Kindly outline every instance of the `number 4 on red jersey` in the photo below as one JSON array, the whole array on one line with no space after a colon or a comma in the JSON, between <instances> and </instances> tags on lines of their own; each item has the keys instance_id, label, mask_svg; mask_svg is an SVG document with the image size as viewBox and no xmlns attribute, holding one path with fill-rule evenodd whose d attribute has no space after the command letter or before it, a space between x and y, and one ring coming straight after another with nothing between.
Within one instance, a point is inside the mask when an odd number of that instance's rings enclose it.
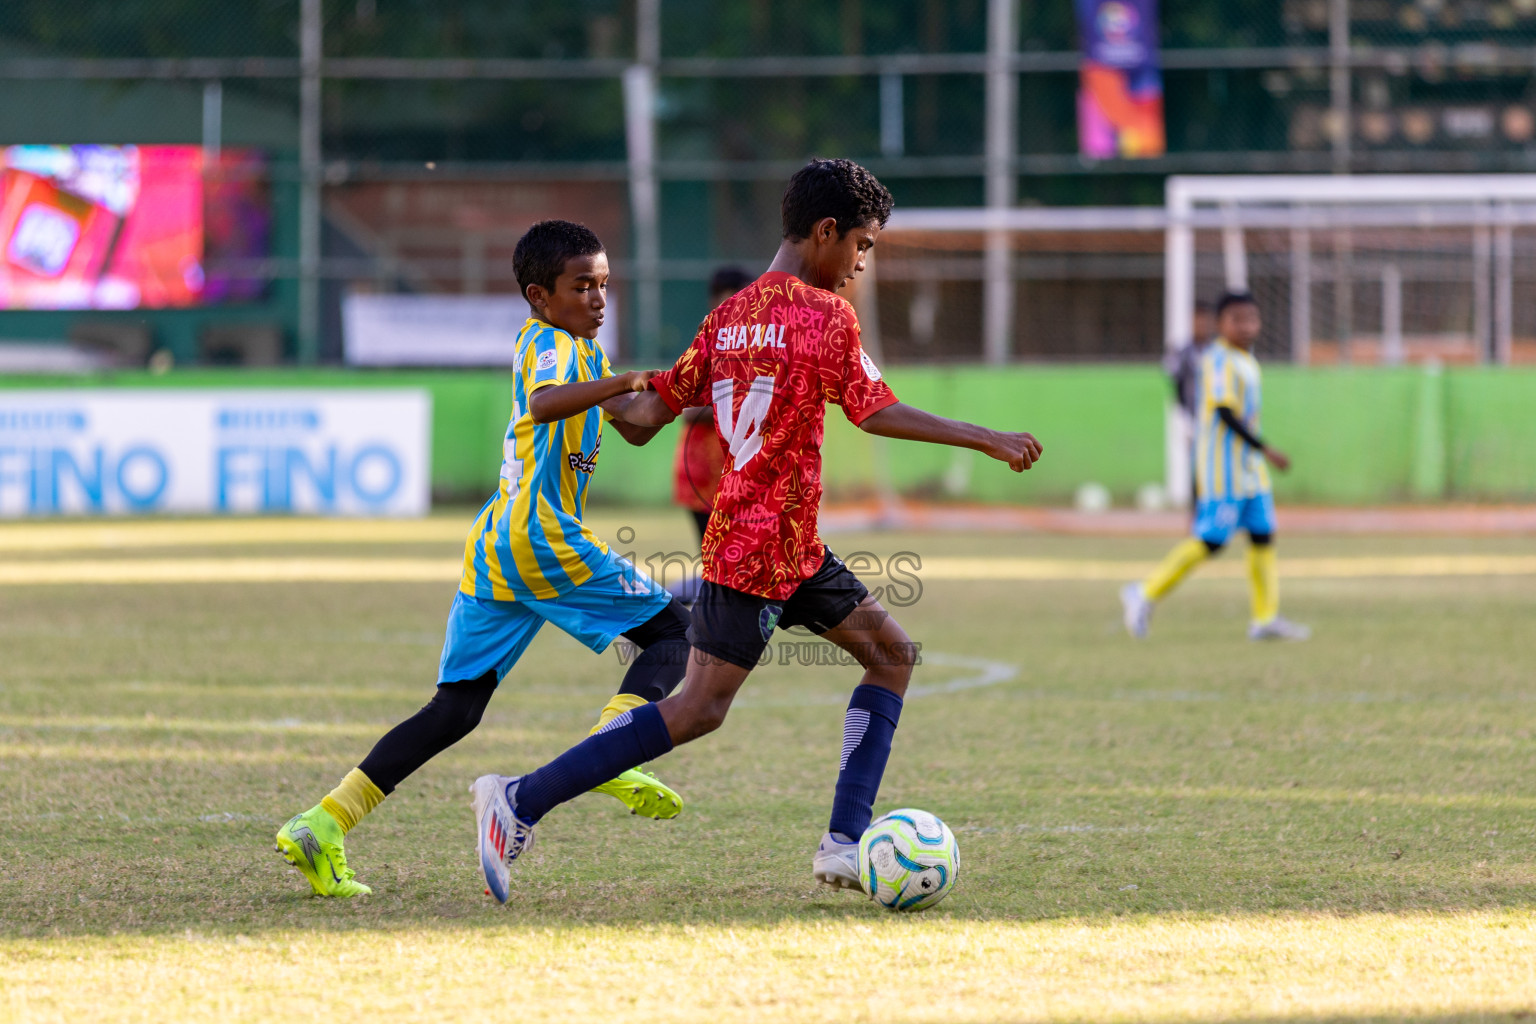
<instances>
[{"instance_id":1,"label":"number 4 on red jersey","mask_svg":"<svg viewBox=\"0 0 1536 1024\"><path fill-rule=\"evenodd\" d=\"M762 429L773 401L776 380L775 376L759 375L751 383L738 412L735 408L736 380L728 378L713 382L712 398L718 432L725 441L732 458L732 470L739 470L759 452L763 444Z\"/></svg>"}]
</instances>

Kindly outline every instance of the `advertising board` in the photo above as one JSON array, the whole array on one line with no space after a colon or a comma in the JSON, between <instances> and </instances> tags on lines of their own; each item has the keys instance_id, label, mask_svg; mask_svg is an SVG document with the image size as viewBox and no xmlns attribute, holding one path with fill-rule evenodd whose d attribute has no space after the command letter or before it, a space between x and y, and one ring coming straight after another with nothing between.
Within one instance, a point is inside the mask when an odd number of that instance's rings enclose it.
<instances>
[{"instance_id":1,"label":"advertising board","mask_svg":"<svg viewBox=\"0 0 1536 1024\"><path fill-rule=\"evenodd\" d=\"M175 513L179 514L262 513L361 516L417 516L429 511L431 400L425 391L411 389L354 391L242 389L223 391L103 390L0 391L0 518L60 515Z\"/></svg>"}]
</instances>

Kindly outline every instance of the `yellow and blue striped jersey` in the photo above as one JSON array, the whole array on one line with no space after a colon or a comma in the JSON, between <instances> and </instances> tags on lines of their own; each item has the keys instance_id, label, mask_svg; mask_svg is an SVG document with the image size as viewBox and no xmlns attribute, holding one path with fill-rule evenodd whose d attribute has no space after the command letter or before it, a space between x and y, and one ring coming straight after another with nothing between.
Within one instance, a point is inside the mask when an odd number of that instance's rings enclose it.
<instances>
[{"instance_id":1,"label":"yellow and blue striped jersey","mask_svg":"<svg viewBox=\"0 0 1536 1024\"><path fill-rule=\"evenodd\" d=\"M529 318L517 338L511 418L505 435L498 491L480 511L466 540L460 592L484 599L510 601L551 598L568 593L586 581L607 557L608 547L582 523L585 500L599 452L603 415L600 407L555 423L535 424L527 410L531 393L545 386L604 378L614 375L600 343L577 337L535 318Z\"/></svg>"},{"instance_id":2,"label":"yellow and blue striped jersey","mask_svg":"<svg viewBox=\"0 0 1536 1024\"><path fill-rule=\"evenodd\" d=\"M1201 358L1199 419L1195 453L1195 466L1198 497L1203 500L1234 500L1269 493L1271 486L1266 463L1261 452L1251 447L1222 422L1218 410L1223 407L1230 407L1238 419L1254 434L1258 434L1261 403L1261 378L1259 364L1250 353L1240 350L1219 337Z\"/></svg>"}]
</instances>

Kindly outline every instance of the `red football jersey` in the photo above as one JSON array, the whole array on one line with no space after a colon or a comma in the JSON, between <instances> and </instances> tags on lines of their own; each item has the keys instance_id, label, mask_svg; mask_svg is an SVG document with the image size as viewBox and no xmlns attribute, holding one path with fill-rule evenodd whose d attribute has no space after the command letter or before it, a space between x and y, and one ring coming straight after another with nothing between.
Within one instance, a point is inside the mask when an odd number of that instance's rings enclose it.
<instances>
[{"instance_id":1,"label":"red football jersey","mask_svg":"<svg viewBox=\"0 0 1536 1024\"><path fill-rule=\"evenodd\" d=\"M715 410L715 430L727 458L703 545L704 579L742 592L782 600L819 569L825 552L816 527L821 492L821 453L826 402L838 404L854 425L898 401L860 345L857 318L849 302L782 272L769 272L707 315L692 345L672 367L650 382L673 411L711 403Z\"/></svg>"},{"instance_id":2,"label":"red football jersey","mask_svg":"<svg viewBox=\"0 0 1536 1024\"><path fill-rule=\"evenodd\" d=\"M674 462L674 502L690 511L711 512L723 470L724 455L717 438L712 416L694 422L683 423Z\"/></svg>"}]
</instances>

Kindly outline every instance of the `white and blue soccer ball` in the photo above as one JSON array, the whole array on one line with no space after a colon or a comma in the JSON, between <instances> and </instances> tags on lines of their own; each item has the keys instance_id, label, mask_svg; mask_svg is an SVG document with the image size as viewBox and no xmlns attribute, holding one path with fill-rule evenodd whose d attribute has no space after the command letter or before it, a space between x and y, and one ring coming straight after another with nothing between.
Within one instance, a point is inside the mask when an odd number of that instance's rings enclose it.
<instances>
[{"instance_id":1,"label":"white and blue soccer ball","mask_svg":"<svg viewBox=\"0 0 1536 1024\"><path fill-rule=\"evenodd\" d=\"M960 862L957 841L948 826L934 814L919 809L903 808L888 813L874 821L861 838L859 846L859 874L866 892L872 900L892 910L919 911L935 905L949 893L958 878Z\"/></svg>"}]
</instances>

